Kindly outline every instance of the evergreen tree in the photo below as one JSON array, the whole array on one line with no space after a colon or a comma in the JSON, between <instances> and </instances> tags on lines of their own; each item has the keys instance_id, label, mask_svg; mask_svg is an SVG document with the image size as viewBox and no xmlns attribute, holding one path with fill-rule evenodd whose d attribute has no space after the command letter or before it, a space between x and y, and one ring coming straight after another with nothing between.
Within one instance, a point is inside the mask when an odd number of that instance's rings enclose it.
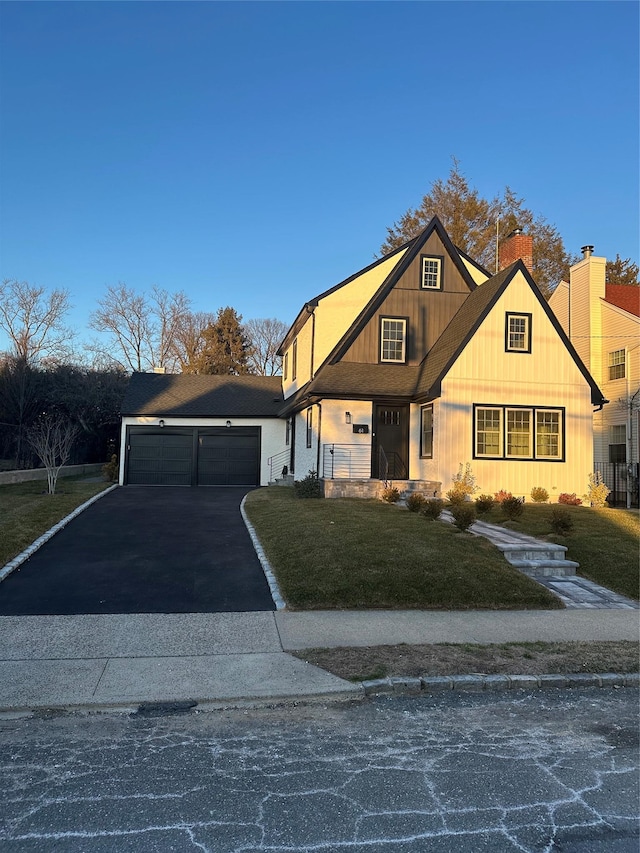
<instances>
[{"instance_id":1,"label":"evergreen tree","mask_svg":"<svg viewBox=\"0 0 640 853\"><path fill-rule=\"evenodd\" d=\"M606 266L606 280L608 284L639 286L640 282L638 281L639 267L628 258L624 260L617 253L615 261L607 261Z\"/></svg>"},{"instance_id":2,"label":"evergreen tree","mask_svg":"<svg viewBox=\"0 0 640 853\"><path fill-rule=\"evenodd\" d=\"M533 237L533 276L543 293L549 295L558 282L568 276L569 266L577 259L566 252L563 241L556 228L524 206L524 202L507 186L502 193L491 200L482 198L476 189L471 187L460 169L459 162L453 157L453 164L447 180L435 180L417 208L408 210L393 226L387 229L387 238L381 247L381 253L385 254L404 244L423 230L434 215L439 217L455 245L493 274L496 267L496 229L500 242L516 227L522 228L525 233Z\"/></svg>"},{"instance_id":3,"label":"evergreen tree","mask_svg":"<svg viewBox=\"0 0 640 853\"><path fill-rule=\"evenodd\" d=\"M203 374L240 375L249 373L248 359L251 353L251 346L248 338L241 324L242 317L232 308L227 306L218 310L215 321L207 326L202 333L202 347L193 363L189 364L185 372Z\"/></svg>"}]
</instances>

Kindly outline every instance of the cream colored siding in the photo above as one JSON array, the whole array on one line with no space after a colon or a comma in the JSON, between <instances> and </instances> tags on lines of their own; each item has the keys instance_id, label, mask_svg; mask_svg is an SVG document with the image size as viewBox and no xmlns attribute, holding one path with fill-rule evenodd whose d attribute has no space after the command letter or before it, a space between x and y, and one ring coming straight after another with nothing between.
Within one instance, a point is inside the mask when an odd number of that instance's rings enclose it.
<instances>
[{"instance_id":1,"label":"cream colored siding","mask_svg":"<svg viewBox=\"0 0 640 853\"><path fill-rule=\"evenodd\" d=\"M564 491L584 493L592 466L592 411L589 388L581 372L561 341L542 307L519 272L452 367L443 383L435 434L438 450L439 476L445 492L461 462L471 462L482 492L492 493L503 488L516 494L528 496L532 487L543 486L553 495ZM550 461L501 459L473 459L474 449L473 405L564 409L564 430L569 439L565 443L565 462ZM532 353L505 352L505 317L507 312L531 314Z\"/></svg>"},{"instance_id":2,"label":"cream colored siding","mask_svg":"<svg viewBox=\"0 0 640 853\"><path fill-rule=\"evenodd\" d=\"M561 281L551 295L548 303L558 320L565 333L569 336L569 283Z\"/></svg>"},{"instance_id":3,"label":"cream colored siding","mask_svg":"<svg viewBox=\"0 0 640 853\"><path fill-rule=\"evenodd\" d=\"M390 273L401 260L406 252L406 249L398 253L321 299L315 310L315 337L314 370L318 369L332 350L350 328Z\"/></svg>"},{"instance_id":4,"label":"cream colored siding","mask_svg":"<svg viewBox=\"0 0 640 853\"><path fill-rule=\"evenodd\" d=\"M285 446L285 421L274 418L239 419L231 418L233 427L261 427L260 474L260 485L267 485L269 481L269 457L283 450ZM124 482L126 432L127 426L157 426L160 416L164 421L166 427L226 427L227 418L184 418L159 415L155 417L123 417L121 429L121 454L119 482L121 486Z\"/></svg>"},{"instance_id":5,"label":"cream colored siding","mask_svg":"<svg viewBox=\"0 0 640 853\"><path fill-rule=\"evenodd\" d=\"M409 459L409 479L428 480L436 481L440 479L439 473L440 469L439 461L441 452L441 439L442 433L440 415L440 401L436 399L433 403L433 458L420 458L421 438L421 413L422 405L412 404L410 408L410 436Z\"/></svg>"},{"instance_id":6,"label":"cream colored siding","mask_svg":"<svg viewBox=\"0 0 640 853\"><path fill-rule=\"evenodd\" d=\"M464 257L460 256L460 259L473 279L474 283L479 285L488 280L488 276L481 271L476 266L465 259Z\"/></svg>"},{"instance_id":7,"label":"cream colored siding","mask_svg":"<svg viewBox=\"0 0 640 853\"><path fill-rule=\"evenodd\" d=\"M298 333L297 337L291 343L286 352L288 359L287 379L283 381L283 392L285 399L302 387L311 379L313 329L314 320L311 316ZM296 348L295 369L295 380L294 377L294 343Z\"/></svg>"},{"instance_id":8,"label":"cream colored siding","mask_svg":"<svg viewBox=\"0 0 640 853\"><path fill-rule=\"evenodd\" d=\"M600 388L602 380L602 351L600 342L602 335L600 304L605 295L605 280L606 258L592 256L583 260L570 269L569 319L572 342L577 352Z\"/></svg>"}]
</instances>

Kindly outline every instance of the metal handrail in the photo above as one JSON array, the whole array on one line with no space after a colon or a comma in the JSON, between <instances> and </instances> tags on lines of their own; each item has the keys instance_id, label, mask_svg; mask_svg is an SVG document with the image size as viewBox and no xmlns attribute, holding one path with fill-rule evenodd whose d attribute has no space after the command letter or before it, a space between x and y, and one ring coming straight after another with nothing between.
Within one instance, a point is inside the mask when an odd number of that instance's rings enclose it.
<instances>
[{"instance_id":1,"label":"metal handrail","mask_svg":"<svg viewBox=\"0 0 640 853\"><path fill-rule=\"evenodd\" d=\"M276 478L282 475L283 470L286 465L288 470L290 458L290 449L286 447L286 449L268 458L267 463L269 466L269 480L272 481ZM276 472L275 477L274 476L274 471Z\"/></svg>"},{"instance_id":2,"label":"metal handrail","mask_svg":"<svg viewBox=\"0 0 640 853\"><path fill-rule=\"evenodd\" d=\"M322 458L322 477L326 479L369 479L371 475L371 450L369 445L355 444L324 444Z\"/></svg>"}]
</instances>

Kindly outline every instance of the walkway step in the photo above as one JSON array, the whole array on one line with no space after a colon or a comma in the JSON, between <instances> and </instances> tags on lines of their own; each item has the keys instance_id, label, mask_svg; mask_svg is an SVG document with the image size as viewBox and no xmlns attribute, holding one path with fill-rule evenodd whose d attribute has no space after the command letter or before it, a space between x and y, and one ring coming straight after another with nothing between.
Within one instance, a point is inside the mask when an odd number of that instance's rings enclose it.
<instances>
[{"instance_id":1,"label":"walkway step","mask_svg":"<svg viewBox=\"0 0 640 853\"><path fill-rule=\"evenodd\" d=\"M573 561L556 559L548 560L524 559L508 559L513 566L531 577L570 577L575 576L579 564Z\"/></svg>"}]
</instances>

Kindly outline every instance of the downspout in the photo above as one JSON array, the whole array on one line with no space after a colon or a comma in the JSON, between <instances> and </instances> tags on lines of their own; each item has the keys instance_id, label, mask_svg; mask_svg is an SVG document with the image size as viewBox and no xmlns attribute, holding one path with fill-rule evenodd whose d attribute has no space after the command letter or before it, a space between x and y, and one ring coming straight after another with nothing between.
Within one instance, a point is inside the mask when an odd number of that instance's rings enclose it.
<instances>
[{"instance_id":1,"label":"downspout","mask_svg":"<svg viewBox=\"0 0 640 853\"><path fill-rule=\"evenodd\" d=\"M627 423L626 424L626 441L627 445L626 450L627 477L626 504L627 509L631 508L632 497L631 484L631 478L633 459L633 439L632 435L633 427L633 403L640 390L636 391L632 398L631 396L630 381L630 368L631 366L630 353L638 349L640 344L631 349L625 348L625 364Z\"/></svg>"},{"instance_id":2,"label":"downspout","mask_svg":"<svg viewBox=\"0 0 640 853\"><path fill-rule=\"evenodd\" d=\"M320 477L320 465L321 443L322 409L322 404L317 402L318 412L318 418L317 441L317 462L316 469L319 479Z\"/></svg>"}]
</instances>

